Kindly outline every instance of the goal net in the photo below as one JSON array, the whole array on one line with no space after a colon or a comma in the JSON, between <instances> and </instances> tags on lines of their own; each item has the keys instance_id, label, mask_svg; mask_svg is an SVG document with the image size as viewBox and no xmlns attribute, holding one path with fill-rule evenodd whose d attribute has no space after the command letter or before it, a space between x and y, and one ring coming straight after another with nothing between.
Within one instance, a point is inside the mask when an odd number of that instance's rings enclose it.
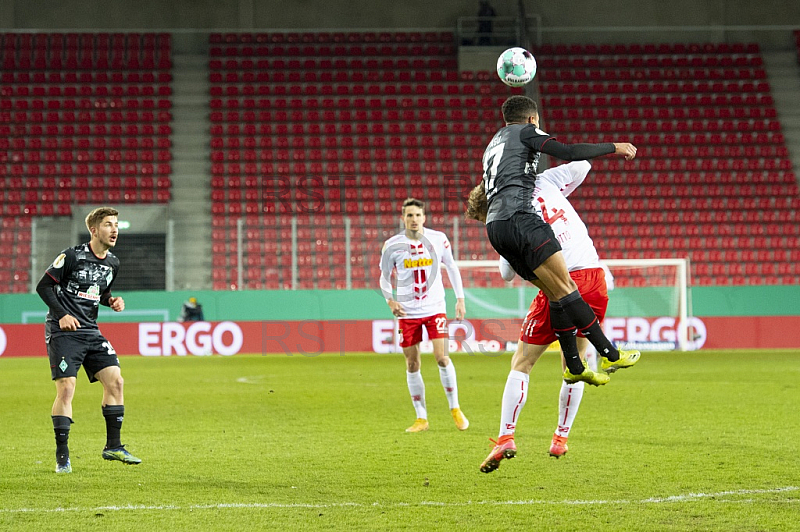
<instances>
[{"instance_id":1,"label":"goal net","mask_svg":"<svg viewBox=\"0 0 800 532\"><path fill-rule=\"evenodd\" d=\"M609 306L603 326L607 336L620 347L644 350L691 350L696 348L694 338L705 332L696 330L703 325L692 318L689 291L689 260L680 258L658 259L618 259L602 261L613 277L613 289L609 291ZM464 282L468 320L474 321L476 342L491 337L508 348L516 345L521 324L531 302L538 292L537 288L518 277L508 284L500 277L497 260L468 260L458 262Z\"/></svg>"}]
</instances>

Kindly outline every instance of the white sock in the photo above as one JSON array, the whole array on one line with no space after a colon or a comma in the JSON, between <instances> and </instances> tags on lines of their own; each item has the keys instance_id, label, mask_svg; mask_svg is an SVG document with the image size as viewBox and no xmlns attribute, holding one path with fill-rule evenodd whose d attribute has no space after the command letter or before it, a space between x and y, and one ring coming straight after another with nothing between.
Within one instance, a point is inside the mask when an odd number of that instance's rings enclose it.
<instances>
[{"instance_id":1,"label":"white sock","mask_svg":"<svg viewBox=\"0 0 800 532\"><path fill-rule=\"evenodd\" d=\"M420 371L415 372L407 372L407 382L413 405L416 412L416 418L427 419L427 414L425 398L425 386Z\"/></svg>"},{"instance_id":2,"label":"white sock","mask_svg":"<svg viewBox=\"0 0 800 532\"><path fill-rule=\"evenodd\" d=\"M596 350L593 345L590 344L587 348L585 354L588 367L593 371L598 371L598 355Z\"/></svg>"},{"instance_id":3,"label":"white sock","mask_svg":"<svg viewBox=\"0 0 800 532\"><path fill-rule=\"evenodd\" d=\"M569 384L562 382L559 399L559 410L558 427L555 434L567 438L575 418L583 395L585 384L584 382L578 382L573 384Z\"/></svg>"},{"instance_id":4,"label":"white sock","mask_svg":"<svg viewBox=\"0 0 800 532\"><path fill-rule=\"evenodd\" d=\"M513 435L515 431L517 421L527 399L529 380L529 375L519 371L511 370L508 376L502 399L501 422L499 436L509 435Z\"/></svg>"},{"instance_id":5,"label":"white sock","mask_svg":"<svg viewBox=\"0 0 800 532\"><path fill-rule=\"evenodd\" d=\"M448 401L450 409L459 408L458 393L456 373L452 359L446 367L439 366L440 379Z\"/></svg>"}]
</instances>

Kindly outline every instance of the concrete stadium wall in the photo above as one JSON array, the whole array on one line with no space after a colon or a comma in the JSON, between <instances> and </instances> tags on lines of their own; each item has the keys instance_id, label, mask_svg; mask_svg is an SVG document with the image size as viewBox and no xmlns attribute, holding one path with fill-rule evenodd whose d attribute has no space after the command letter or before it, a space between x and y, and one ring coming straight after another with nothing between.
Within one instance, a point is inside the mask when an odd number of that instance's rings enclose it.
<instances>
[{"instance_id":1,"label":"concrete stadium wall","mask_svg":"<svg viewBox=\"0 0 800 532\"><path fill-rule=\"evenodd\" d=\"M477 15L478 1L444 0L433 2L426 0L383 1L367 0L297 0L290 2L271 0L136 0L0 0L0 27L10 29L92 29L97 30L120 29L203 29L226 28L243 30L261 28L299 29L308 28L455 28L457 17ZM613 3L599 3L592 0L574 0L566 4L562 2L526 2L528 14L540 14L544 27L617 26L691 26L800 25L800 3L783 0L674 0L670 2L643 2L639 0L619 0ZM516 16L517 0L491 0L499 16ZM700 33L696 41L714 39L713 35L704 37Z\"/></svg>"}]
</instances>

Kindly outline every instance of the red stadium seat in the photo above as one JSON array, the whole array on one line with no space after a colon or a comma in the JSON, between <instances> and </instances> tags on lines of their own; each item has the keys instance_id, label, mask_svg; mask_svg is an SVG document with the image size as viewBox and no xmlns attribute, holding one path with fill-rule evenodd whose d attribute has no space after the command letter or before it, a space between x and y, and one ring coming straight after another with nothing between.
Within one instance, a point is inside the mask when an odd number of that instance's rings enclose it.
<instances>
[{"instance_id":1,"label":"red stadium seat","mask_svg":"<svg viewBox=\"0 0 800 532\"><path fill-rule=\"evenodd\" d=\"M214 176L282 175L291 180L296 175L352 175L363 188L351 190L330 189L323 192L327 214L339 216L342 211L371 223L384 213L396 218L393 205L408 194L425 196L433 213L457 214L464 206L452 200L438 175L481 175L480 161L487 138L498 128L496 109L512 91L491 82L489 73L440 72L453 58L452 35L439 41L437 32L288 34L281 33L254 35L255 44L249 51L238 43L247 36L211 37L211 53L224 73L214 83L210 97L213 136L229 135L229 143L212 144L211 171ZM585 199L613 244L627 237L636 248L611 250L619 257L627 253L656 257L697 245L716 251L727 249L717 235L739 235L752 226L741 213L754 211L770 223L755 224L778 239L778 220L792 221L792 201L763 203L760 198L787 197L785 189L773 189L754 174L774 171L778 184L791 166L764 78L757 72L761 61L743 57L744 46L677 45L542 46L540 86L549 130L568 142L603 142L626 135L649 152L632 163L603 158L593 161L593 178L584 183L581 198L616 198L613 202ZM727 274L731 283L760 282L745 266L743 271L706 272L703 282L713 282ZM483 258L487 252L485 241L465 241L467 257ZM685 222L713 224L713 235L697 243L702 232L690 233ZM296 213L296 205L267 202L264 216L277 212ZM235 205L212 203L212 213L237 212L241 199ZM303 63L313 60L311 77L299 74ZM363 281L363 270L354 269L353 285ZM288 197L296 203L302 195L292 188ZM764 147L750 155L744 152L753 146ZM285 280L274 280L272 287L285 286ZM646 80L632 74L648 70ZM252 193L246 202L258 201ZM796 184L790 194L797 199ZM617 212L604 211L611 204ZM635 238L642 233L654 238Z\"/></svg>"}]
</instances>

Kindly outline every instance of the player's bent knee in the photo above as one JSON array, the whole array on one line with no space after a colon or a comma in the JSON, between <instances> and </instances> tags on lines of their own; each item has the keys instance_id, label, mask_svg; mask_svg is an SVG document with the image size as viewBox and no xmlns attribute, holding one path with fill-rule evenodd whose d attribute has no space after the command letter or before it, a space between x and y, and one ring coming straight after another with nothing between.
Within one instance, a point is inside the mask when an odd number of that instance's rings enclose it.
<instances>
[{"instance_id":1,"label":"player's bent knee","mask_svg":"<svg viewBox=\"0 0 800 532\"><path fill-rule=\"evenodd\" d=\"M64 378L56 380L57 395L60 397L65 396L69 396L71 397L74 393L76 386L75 379Z\"/></svg>"},{"instance_id":2,"label":"player's bent knee","mask_svg":"<svg viewBox=\"0 0 800 532\"><path fill-rule=\"evenodd\" d=\"M62 388L57 391L57 399L62 402L71 402L74 396L74 387L70 388Z\"/></svg>"},{"instance_id":3,"label":"player's bent knee","mask_svg":"<svg viewBox=\"0 0 800 532\"><path fill-rule=\"evenodd\" d=\"M106 391L113 396L117 397L122 395L124 381L121 376L117 376L102 382Z\"/></svg>"}]
</instances>

